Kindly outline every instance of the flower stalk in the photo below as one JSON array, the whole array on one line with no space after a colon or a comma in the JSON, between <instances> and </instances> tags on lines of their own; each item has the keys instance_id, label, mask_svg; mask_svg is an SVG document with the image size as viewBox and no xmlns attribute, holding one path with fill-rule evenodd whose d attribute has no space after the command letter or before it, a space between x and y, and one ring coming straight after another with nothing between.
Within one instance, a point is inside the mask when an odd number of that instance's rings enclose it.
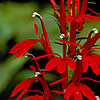
<instances>
[{"instance_id":1,"label":"flower stalk","mask_svg":"<svg viewBox=\"0 0 100 100\"><path fill-rule=\"evenodd\" d=\"M17 99L18 100L26 93L29 92L33 92L38 94L24 98L23 100L55 100L55 99L51 93L55 93L63 95L63 100L69 99L70 100L82 100L82 95L84 95L87 99L92 100L96 100L96 97L92 90L86 85L80 82L85 79L99 83L100 83L100 81L85 77L82 77L82 74L88 71L88 67L90 66L93 72L96 76L100 75L100 69L99 64L100 66L100 59L99 61L100 55L98 54L93 52L93 50L100 50L100 48L93 48L93 47L96 42L100 37L100 31L99 31L95 28L92 29L88 36L86 41L84 45L80 45L80 42L76 44L76 29L79 32L83 29L84 19L91 21L98 20L100 20L100 17L94 16L87 14L86 13L87 6L88 2L88 0L84 0L82 1L82 5L80 5L80 0L67 0L67 13L66 15L65 9L65 5L64 0L60 0L60 7L59 9L55 1L56 0L50 0L53 9L56 17L60 23L60 28L61 32L60 37L62 39L54 39L59 43L57 44L62 44L63 49L62 56L59 54L53 52L52 45L50 45L50 41L48 37L44 22L43 21L42 17L38 13L34 12L32 16L33 17L37 16L40 20L43 32L41 36L38 35L38 28L37 24L34 24L35 32L38 38L39 39L28 39L18 43L11 49L9 53L14 53L18 52L15 58L18 58L25 55L28 56L32 56L31 60L35 60L36 66L36 67L32 65L30 67L35 73L35 75L31 78L26 79L19 83L14 90L11 95L11 97L13 97L20 91L22 91L19 95ZM26 53L35 43L40 42L43 47L46 54L36 57L31 54L27 53L26 55ZM47 71L52 71L50 70L55 70L55 72L60 74L62 78L58 80L49 84L46 81L44 77ZM43 92L39 90L30 90L29 87L33 84L35 80L39 80L44 90L44 92ZM41 69L38 63L38 59L41 59L45 57L48 57L48 61L42 70ZM57 84L61 82L62 84L60 91L58 90L53 90L49 87ZM68 34L66 27L66 22L70 23L70 33L68 36L67 32ZM74 70L74 75L71 76L73 77L69 77L68 66L70 70ZM92 10L93 9L88 8L91 12L95 14L100 15L100 14ZM68 82L68 78L72 79L70 80L72 81ZM92 33L93 35L95 32L95 34L92 38ZM69 48L67 50L67 44ZM77 50L76 46L79 47ZM72 14L70 13L72 10Z\"/></svg>"}]
</instances>

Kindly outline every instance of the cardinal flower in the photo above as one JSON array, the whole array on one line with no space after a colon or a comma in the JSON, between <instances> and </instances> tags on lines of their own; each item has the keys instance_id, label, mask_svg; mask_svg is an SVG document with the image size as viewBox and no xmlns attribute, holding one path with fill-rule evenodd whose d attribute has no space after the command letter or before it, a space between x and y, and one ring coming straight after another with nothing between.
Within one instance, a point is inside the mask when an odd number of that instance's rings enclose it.
<instances>
[{"instance_id":1,"label":"cardinal flower","mask_svg":"<svg viewBox=\"0 0 100 100\"><path fill-rule=\"evenodd\" d=\"M12 93L10 97L14 97L18 92L22 91L17 98L17 100L20 100L18 99L22 98L22 97L26 92L27 94L28 89L36 79L36 78L33 77L33 78L26 79L24 80L16 86Z\"/></svg>"},{"instance_id":2,"label":"cardinal flower","mask_svg":"<svg viewBox=\"0 0 100 100\"><path fill-rule=\"evenodd\" d=\"M77 23L76 27L77 26L78 26L80 22L80 25L79 30L81 30L83 26L84 20L85 19L91 21L95 20L93 19L100 20L100 17L94 16L88 15L90 14L85 14L86 12L87 7L88 3L88 0L83 0L82 2L81 9L80 6L80 0L72 0L72 14L71 16L70 10L71 0L67 0L67 12L68 14L66 16L66 20L71 23L72 21L76 21ZM55 13L57 18L61 21L61 18L60 18L62 15L64 18L65 14L65 10L59 10L59 9L56 4L55 0L50 0L51 3L53 8L54 9L56 13ZM60 9L63 8L65 9L64 2L64 0L60 0ZM91 9L89 8L88 8L90 11L98 15L100 15L99 13L97 13ZM58 16L60 15L60 17Z\"/></svg>"},{"instance_id":3,"label":"cardinal flower","mask_svg":"<svg viewBox=\"0 0 100 100\"><path fill-rule=\"evenodd\" d=\"M18 54L14 57L17 58L21 56L24 56L29 49L35 44L38 42L40 42L42 45L46 53L52 53L52 51L49 40L47 34L46 30L45 29L44 23L42 19L42 18L38 13L34 12L32 17L36 16L40 18L42 26L43 32L42 36L41 38L38 34L38 26L35 24L34 23L35 32L37 36L39 39L30 39L24 40L15 45L9 52L10 53L16 53Z\"/></svg>"},{"instance_id":4,"label":"cardinal flower","mask_svg":"<svg viewBox=\"0 0 100 100\"><path fill-rule=\"evenodd\" d=\"M13 97L21 91L22 91L17 98L17 100L20 100L18 99L22 98L23 95L28 92L38 92L44 94L40 91L36 90L29 90L29 88L35 80L39 80L43 86L43 84L44 84L41 77L38 76L42 74L38 72L35 72L35 76L31 78L26 79L19 83L15 88L12 93L10 97ZM32 69L34 70L32 65L31 68ZM26 98L25 100L27 100ZM36 98L36 100L37 100L37 99Z\"/></svg>"},{"instance_id":5,"label":"cardinal flower","mask_svg":"<svg viewBox=\"0 0 100 100\"><path fill-rule=\"evenodd\" d=\"M57 70L59 73L63 73L67 65L73 70L76 69L76 65L75 61L71 58L65 57L67 58L62 58L59 54L55 53L51 53L53 54L48 54L37 57L36 57L31 60L34 60L46 57L54 55L56 55L60 57L55 57L48 61L48 62L45 67L46 72L47 71L51 71L51 70L56 68L57 66Z\"/></svg>"},{"instance_id":6,"label":"cardinal flower","mask_svg":"<svg viewBox=\"0 0 100 100\"><path fill-rule=\"evenodd\" d=\"M68 88L67 86L66 91L64 95L64 98L67 99L72 95L74 95L74 100L82 100L82 94L89 100L96 100L96 98L94 94L90 88L86 85L82 83L78 83L78 84L74 82L72 82L72 84L71 82L69 86L68 84Z\"/></svg>"},{"instance_id":7,"label":"cardinal flower","mask_svg":"<svg viewBox=\"0 0 100 100\"><path fill-rule=\"evenodd\" d=\"M92 53L90 52L96 49L100 49L100 48L92 48L92 47L95 43L100 37L100 32L99 32L97 33L91 38L91 33L90 33L86 42L84 46L83 47L82 51L81 52L79 56L78 54L77 58L80 60L82 60L83 70L83 72L86 72L88 69L89 63L90 65L90 66L95 74L98 75L100 74L100 67L97 65L100 65L100 59L99 61L100 55L95 53Z\"/></svg>"},{"instance_id":8,"label":"cardinal flower","mask_svg":"<svg viewBox=\"0 0 100 100\"><path fill-rule=\"evenodd\" d=\"M71 80L73 81L67 86L68 87L63 90L65 91L58 92L56 93L60 93L64 94L64 99L68 99L69 98L73 95L74 95L74 100L82 100L82 94L89 100L96 100L96 98L94 94L90 88L86 85L82 83L79 82L84 79L92 81L99 83L100 83L100 81L85 77L83 78L78 79L80 80L75 81ZM68 78L73 79L70 77L64 77L66 78L62 78L56 81L49 84L49 86L51 86L59 83L62 82ZM54 91L55 93L57 92L55 91Z\"/></svg>"},{"instance_id":9,"label":"cardinal flower","mask_svg":"<svg viewBox=\"0 0 100 100\"><path fill-rule=\"evenodd\" d=\"M83 68L82 67L83 71L83 72L87 72L89 64L90 64L90 68L91 67L93 72L97 75L99 75L100 73L100 67L97 65L100 65L100 61L99 58L100 60L100 55L95 53L91 53L89 52L95 49L100 49L100 48L94 48L88 51L83 53L84 52L79 53L82 55L78 55L77 58L80 60L82 60L82 64Z\"/></svg>"},{"instance_id":10,"label":"cardinal flower","mask_svg":"<svg viewBox=\"0 0 100 100\"><path fill-rule=\"evenodd\" d=\"M57 70L59 73L63 73L64 72L66 67L67 67L67 65L71 68L69 69L75 70L76 69L76 65L75 61L71 58L66 57L65 59L64 59L60 57L54 57L56 58L52 58L47 64L46 63L45 70L50 71L53 69L55 69L57 66Z\"/></svg>"}]
</instances>

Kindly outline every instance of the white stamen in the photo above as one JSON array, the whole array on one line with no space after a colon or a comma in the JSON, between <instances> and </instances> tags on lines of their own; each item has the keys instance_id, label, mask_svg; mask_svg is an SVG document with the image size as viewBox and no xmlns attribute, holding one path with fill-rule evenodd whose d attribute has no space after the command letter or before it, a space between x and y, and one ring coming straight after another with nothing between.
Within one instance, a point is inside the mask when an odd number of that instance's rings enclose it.
<instances>
[{"instance_id":1,"label":"white stamen","mask_svg":"<svg viewBox=\"0 0 100 100\"><path fill-rule=\"evenodd\" d=\"M65 34L61 34L60 37L61 39L65 38Z\"/></svg>"},{"instance_id":2,"label":"white stamen","mask_svg":"<svg viewBox=\"0 0 100 100\"><path fill-rule=\"evenodd\" d=\"M25 59L26 58L29 56L25 55Z\"/></svg>"},{"instance_id":3,"label":"white stamen","mask_svg":"<svg viewBox=\"0 0 100 100\"><path fill-rule=\"evenodd\" d=\"M33 77L38 77L36 76L41 75L41 73L39 72L35 72L35 76Z\"/></svg>"},{"instance_id":4,"label":"white stamen","mask_svg":"<svg viewBox=\"0 0 100 100\"><path fill-rule=\"evenodd\" d=\"M79 56L78 54L77 59L82 60L82 56L80 54Z\"/></svg>"},{"instance_id":5,"label":"white stamen","mask_svg":"<svg viewBox=\"0 0 100 100\"><path fill-rule=\"evenodd\" d=\"M98 33L98 32L97 28L94 28L91 30L95 32L93 33Z\"/></svg>"},{"instance_id":6,"label":"white stamen","mask_svg":"<svg viewBox=\"0 0 100 100\"><path fill-rule=\"evenodd\" d=\"M40 14L36 12L34 12L32 16L33 17L37 16L38 17L42 19L42 15L41 17Z\"/></svg>"},{"instance_id":7,"label":"white stamen","mask_svg":"<svg viewBox=\"0 0 100 100\"><path fill-rule=\"evenodd\" d=\"M25 56L25 58L30 57L34 58L35 56L34 55L30 53L26 53Z\"/></svg>"},{"instance_id":8,"label":"white stamen","mask_svg":"<svg viewBox=\"0 0 100 100\"><path fill-rule=\"evenodd\" d=\"M64 89L64 94L66 91L66 89Z\"/></svg>"},{"instance_id":9,"label":"white stamen","mask_svg":"<svg viewBox=\"0 0 100 100\"><path fill-rule=\"evenodd\" d=\"M94 96L98 99L96 100L100 100L100 97L98 96Z\"/></svg>"}]
</instances>

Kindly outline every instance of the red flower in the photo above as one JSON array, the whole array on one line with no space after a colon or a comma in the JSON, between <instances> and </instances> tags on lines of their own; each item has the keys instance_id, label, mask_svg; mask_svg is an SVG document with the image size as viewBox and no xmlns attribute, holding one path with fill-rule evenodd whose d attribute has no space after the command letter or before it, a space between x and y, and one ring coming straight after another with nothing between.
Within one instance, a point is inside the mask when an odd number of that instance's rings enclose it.
<instances>
[{"instance_id":1,"label":"red flower","mask_svg":"<svg viewBox=\"0 0 100 100\"><path fill-rule=\"evenodd\" d=\"M44 100L43 96L36 95L34 96L30 96L23 99L24 100Z\"/></svg>"},{"instance_id":2,"label":"red flower","mask_svg":"<svg viewBox=\"0 0 100 100\"><path fill-rule=\"evenodd\" d=\"M80 24L79 30L81 30L83 26L84 19L91 21L95 20L93 19L100 20L100 17L92 16L88 14L85 14L86 12L88 1L89 0L83 0L81 8L80 7L80 0L72 0L75 2L72 2L72 15L70 14L70 10L71 0L67 0L67 12L68 14L66 16L67 21L71 23L73 21L79 22L77 23L77 27L78 26L80 22ZM65 13L64 10L60 12L63 12L63 13L60 13L59 9L56 4L55 1L56 0L50 0L53 8L57 14L56 14L56 17L60 20L59 16L57 16L58 13L58 15L62 16L62 14L64 18L64 14ZM64 8L64 4L63 3L62 4L63 0L60 0L60 7ZM90 11L98 15L100 15L100 14L99 14L95 12L91 9L89 8ZM77 10L75 13L75 9L77 8Z\"/></svg>"},{"instance_id":3,"label":"red flower","mask_svg":"<svg viewBox=\"0 0 100 100\"><path fill-rule=\"evenodd\" d=\"M95 43L100 37L100 32L99 32L91 38L91 33L90 33L86 42L85 45L84 45L82 50L80 54L81 54L82 58L81 61L82 59L83 71L84 72L86 72L88 69L88 65L89 63L93 71L96 75L99 75L100 73L100 67L97 65L100 65L100 59L99 61L100 55L95 53L91 53L89 52L95 49L100 49L100 48L92 48L92 47Z\"/></svg>"},{"instance_id":4,"label":"red flower","mask_svg":"<svg viewBox=\"0 0 100 100\"><path fill-rule=\"evenodd\" d=\"M72 83L71 82L69 86L68 84L68 88L67 86L66 91L64 95L64 98L67 99L73 94L74 94L74 100L82 100L82 93L87 99L92 100L96 100L96 98L94 94L88 86L84 84L80 83L76 84L78 83L73 82Z\"/></svg>"},{"instance_id":5,"label":"red flower","mask_svg":"<svg viewBox=\"0 0 100 100\"><path fill-rule=\"evenodd\" d=\"M96 42L100 37L100 31L97 33L92 37L91 38L92 33L90 31L90 35L89 33L88 38L84 46L83 45L84 51L86 50L90 50L91 48Z\"/></svg>"},{"instance_id":6,"label":"red flower","mask_svg":"<svg viewBox=\"0 0 100 100\"><path fill-rule=\"evenodd\" d=\"M14 97L17 93L18 95L18 92L22 91L17 98L17 100L20 100L18 99L22 98L23 95L28 92L38 92L42 94L44 94L40 91L36 90L29 90L29 88L36 79L37 79L41 82L42 86L44 84L42 78L37 75L41 75L40 74L39 72L34 72L36 73L35 76L36 77L26 79L19 83L15 88L12 93L10 97ZM33 68L33 67L32 66L32 68ZM36 98L36 100L37 100L37 99Z\"/></svg>"},{"instance_id":7,"label":"red flower","mask_svg":"<svg viewBox=\"0 0 100 100\"><path fill-rule=\"evenodd\" d=\"M45 70L50 71L53 69L55 69L57 66L57 70L59 73L63 73L64 72L66 67L67 67L67 65L71 68L69 69L75 70L76 69L76 65L75 61L71 58L66 57L66 59L64 59L60 57L54 57L56 58L52 58L47 64L46 63Z\"/></svg>"},{"instance_id":8,"label":"red flower","mask_svg":"<svg viewBox=\"0 0 100 100\"><path fill-rule=\"evenodd\" d=\"M46 57L54 55L56 55L60 57L51 58L53 59L49 60L50 61L46 64L45 69L46 71L50 71L55 68L57 67L57 70L59 73L63 73L67 65L72 69L76 69L76 65L75 61L71 58L66 57L65 59L61 57L60 55L56 53L51 53L53 54L49 54L37 57L36 57L31 60L34 60Z\"/></svg>"},{"instance_id":9,"label":"red flower","mask_svg":"<svg viewBox=\"0 0 100 100\"><path fill-rule=\"evenodd\" d=\"M82 83L79 82L84 79L90 80L95 82L100 83L100 81L95 80L90 78L84 77L85 78L81 78L77 81L71 81L73 82L69 84L66 89L63 90L65 91L57 91L57 92L53 90L53 92L61 94L64 94L64 99L68 99L69 98L73 95L74 95L74 100L82 100L82 93L87 99L92 100L96 100L96 98L94 94L88 86ZM51 83L48 85L51 86L57 84L67 79L68 78L73 79L70 77L64 77L66 78L61 78L61 79Z\"/></svg>"},{"instance_id":10,"label":"red flower","mask_svg":"<svg viewBox=\"0 0 100 100\"><path fill-rule=\"evenodd\" d=\"M100 55L95 53L91 53L89 52L95 49L100 49L100 48L94 48L88 51L82 52L79 54L81 54L80 57L81 59L79 60L82 60L83 70L83 72L87 72L89 64L90 64L90 68L91 67L93 72L97 75L99 75L100 73L100 67L97 65L100 65L100 59L99 61ZM82 54L82 58L81 56Z\"/></svg>"},{"instance_id":11,"label":"red flower","mask_svg":"<svg viewBox=\"0 0 100 100\"><path fill-rule=\"evenodd\" d=\"M19 83L15 88L12 93L10 97L14 97L18 92L22 91L19 95L17 99L18 100L28 91L28 89L36 79L36 77L31 78L27 79L26 79Z\"/></svg>"},{"instance_id":12,"label":"red flower","mask_svg":"<svg viewBox=\"0 0 100 100\"><path fill-rule=\"evenodd\" d=\"M9 52L10 53L14 53L18 52L16 56L14 57L15 59L21 57L19 56L24 56L26 53L32 46L38 42L40 41L37 39L26 39L28 40L24 40L15 45Z\"/></svg>"},{"instance_id":13,"label":"red flower","mask_svg":"<svg viewBox=\"0 0 100 100\"><path fill-rule=\"evenodd\" d=\"M10 53L14 53L18 52L16 56L14 57L17 58L21 56L24 56L29 49L35 44L38 42L40 42L43 46L44 49L46 53L52 53L52 51L49 40L48 39L47 33L45 29L44 23L41 16L39 14L35 13L33 13L34 16L38 16L40 18L42 26L43 32L41 39L40 36L38 34L38 26L35 24L34 23L35 32L37 36L39 39L30 39L24 40L15 45L9 52Z\"/></svg>"}]
</instances>

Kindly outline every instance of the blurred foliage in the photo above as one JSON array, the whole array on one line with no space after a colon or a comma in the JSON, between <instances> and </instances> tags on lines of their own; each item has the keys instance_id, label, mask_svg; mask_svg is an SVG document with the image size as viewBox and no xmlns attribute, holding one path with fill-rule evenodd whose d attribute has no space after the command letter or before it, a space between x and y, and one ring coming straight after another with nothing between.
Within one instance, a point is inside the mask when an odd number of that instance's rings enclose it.
<instances>
[{"instance_id":1,"label":"blurred foliage","mask_svg":"<svg viewBox=\"0 0 100 100\"><path fill-rule=\"evenodd\" d=\"M42 33L41 24L39 19L37 18L32 18L32 13L35 11L41 14L42 17L43 15L43 18L46 28L51 44L54 52L58 53L62 55L62 45L60 45L53 42L55 42L55 38L59 38L60 34L60 31L58 26L57 25L56 21L57 21L53 15L53 10L52 10L50 5L47 4L42 8L41 9L37 2L27 3L19 3L5 2L0 4L0 94L2 95L0 98L0 100L8 100L8 97L9 99L10 100L15 100L15 98L11 99L12 98L9 98L9 95L15 86L17 84L24 79L33 77L34 76L34 72L28 68L28 66L24 65L28 62L29 58L21 57L17 59L14 59L15 54L10 54L8 53L11 48L12 47L17 43L23 40L33 38L37 38L35 34L34 28L34 24L35 22L38 26L39 31L39 35L43 34ZM92 21L94 22L85 21L84 27L80 34L77 34L77 38L82 37L87 37L92 28L97 28L100 32L100 21ZM56 73L46 72L48 73L44 76L47 81L50 82L55 81L57 78L55 74ZM38 43L32 47L32 50L36 53L38 54L40 49L41 50L43 50L43 48L40 43ZM61 100L62 97L58 95L54 94L57 98L57 100ZM84 38L81 42L81 46L82 45L84 44L86 40ZM72 76L73 70L72 72L69 68L69 76ZM99 44L100 46L100 39L99 39L96 44L97 45ZM6 91L9 93L4 95L5 91ZM38 49L38 52L35 51L37 51Z\"/></svg>"}]
</instances>

